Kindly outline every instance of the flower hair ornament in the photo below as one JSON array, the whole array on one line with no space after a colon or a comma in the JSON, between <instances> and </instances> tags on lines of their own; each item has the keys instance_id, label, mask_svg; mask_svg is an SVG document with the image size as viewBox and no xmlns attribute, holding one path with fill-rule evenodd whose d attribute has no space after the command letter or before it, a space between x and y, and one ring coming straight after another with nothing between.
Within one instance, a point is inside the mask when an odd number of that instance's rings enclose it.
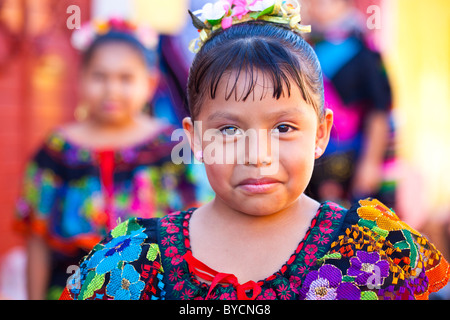
<instances>
[{"instance_id":1,"label":"flower hair ornament","mask_svg":"<svg viewBox=\"0 0 450 320\"><path fill-rule=\"evenodd\" d=\"M193 12L189 11L193 24L199 31L199 38L192 40L189 46L190 51L197 53L203 45L211 36L212 32L221 28L224 30L236 24L254 20L262 20L285 25L289 27L292 31L300 33L307 33L311 32L311 26L301 25L300 5L297 0L220 0L214 3L208 3L204 5L202 9Z\"/></svg>"},{"instance_id":2,"label":"flower hair ornament","mask_svg":"<svg viewBox=\"0 0 450 320\"><path fill-rule=\"evenodd\" d=\"M159 38L157 32L148 26L138 26L131 22L116 18L112 18L108 20L93 20L82 25L80 29L75 30L71 39L72 46L76 49L82 52L86 51L97 38L110 32L119 32L127 34L133 37L137 40L147 49L152 51L157 49Z\"/></svg>"}]
</instances>

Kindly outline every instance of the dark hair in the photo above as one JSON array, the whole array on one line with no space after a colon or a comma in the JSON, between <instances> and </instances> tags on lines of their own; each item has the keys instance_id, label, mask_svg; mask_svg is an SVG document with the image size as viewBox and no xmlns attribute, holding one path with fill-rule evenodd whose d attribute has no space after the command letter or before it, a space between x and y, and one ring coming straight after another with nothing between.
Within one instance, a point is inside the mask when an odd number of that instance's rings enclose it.
<instances>
[{"instance_id":1,"label":"dark hair","mask_svg":"<svg viewBox=\"0 0 450 320\"><path fill-rule=\"evenodd\" d=\"M149 68L156 66L157 62L157 55L156 51L152 51L148 49L136 38L132 35L124 32L116 31L111 31L103 35L98 36L89 47L83 54L82 59L82 66L84 67L88 66L93 56L97 49L106 44L117 43L126 44L140 54L145 64Z\"/></svg>"},{"instance_id":2,"label":"dark hair","mask_svg":"<svg viewBox=\"0 0 450 320\"><path fill-rule=\"evenodd\" d=\"M317 56L311 46L298 34L281 25L259 21L252 21L235 25L225 30L215 31L212 36L202 47L195 57L191 67L188 82L188 106L190 115L194 119L199 115L201 105L209 93L209 99L215 99L218 85L224 75L231 72L236 72L235 82L231 89L227 91L225 99L230 99L234 92L236 101L245 101L252 93L256 84L255 71L261 71L273 84L273 97L279 99L285 91L290 95L292 81L298 86L305 101L314 107L319 117L322 118L324 106L323 80L321 68ZM247 77L248 84L241 96L237 98L236 85L241 74Z\"/></svg>"}]
</instances>

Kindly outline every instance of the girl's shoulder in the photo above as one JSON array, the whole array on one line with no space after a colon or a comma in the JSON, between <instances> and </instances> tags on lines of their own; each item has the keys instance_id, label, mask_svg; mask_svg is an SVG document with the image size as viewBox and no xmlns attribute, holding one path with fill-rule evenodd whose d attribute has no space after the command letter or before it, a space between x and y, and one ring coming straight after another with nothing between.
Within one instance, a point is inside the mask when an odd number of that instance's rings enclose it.
<instances>
[{"instance_id":1,"label":"girl's shoulder","mask_svg":"<svg viewBox=\"0 0 450 320\"><path fill-rule=\"evenodd\" d=\"M331 244L330 249L319 261L318 270L311 272L305 280L304 287L312 286L317 279L322 277L336 284L338 299L427 299L430 293L438 291L447 284L450 272L449 264L432 243L423 235L401 220L394 211L375 199L370 198L359 201L347 211L338 234Z\"/></svg>"},{"instance_id":2,"label":"girl's shoulder","mask_svg":"<svg viewBox=\"0 0 450 320\"><path fill-rule=\"evenodd\" d=\"M68 279L67 285L60 299L71 300L123 300L154 299L161 298L164 294L162 279L163 270L161 263L161 255L157 239L157 226L160 220L156 218L150 219L132 218L120 224L115 228L83 258L76 273Z\"/></svg>"},{"instance_id":3,"label":"girl's shoulder","mask_svg":"<svg viewBox=\"0 0 450 320\"><path fill-rule=\"evenodd\" d=\"M82 259L76 273L68 279L67 285L60 299L65 300L157 300L165 298L165 292L163 278L164 273L159 242L160 234L159 230L161 225L185 215L188 211L176 211L163 218L144 219L140 218L132 218L120 224L115 228Z\"/></svg>"}]
</instances>

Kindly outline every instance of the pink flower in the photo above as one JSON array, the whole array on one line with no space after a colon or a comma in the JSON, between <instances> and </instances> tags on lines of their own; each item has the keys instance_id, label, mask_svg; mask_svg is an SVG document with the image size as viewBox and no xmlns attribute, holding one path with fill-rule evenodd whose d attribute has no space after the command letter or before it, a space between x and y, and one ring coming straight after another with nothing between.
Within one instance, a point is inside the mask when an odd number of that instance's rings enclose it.
<instances>
[{"instance_id":1,"label":"pink flower","mask_svg":"<svg viewBox=\"0 0 450 320\"><path fill-rule=\"evenodd\" d=\"M327 244L329 241L329 237L328 239L325 235L321 234L317 234L313 236L313 241L318 243L322 245L325 244Z\"/></svg>"},{"instance_id":2,"label":"pink flower","mask_svg":"<svg viewBox=\"0 0 450 320\"><path fill-rule=\"evenodd\" d=\"M333 232L333 229L331 229L332 223L330 220L324 220L319 224L319 228L321 232L325 234L329 234Z\"/></svg>"},{"instance_id":3,"label":"pink flower","mask_svg":"<svg viewBox=\"0 0 450 320\"><path fill-rule=\"evenodd\" d=\"M221 294L219 299L222 300L236 300L236 295L233 291L233 293L229 294L231 293L225 293Z\"/></svg>"},{"instance_id":4,"label":"pink flower","mask_svg":"<svg viewBox=\"0 0 450 320\"><path fill-rule=\"evenodd\" d=\"M165 252L166 256L170 257L174 257L178 252L178 250L175 246L171 246L169 247L165 250Z\"/></svg>"},{"instance_id":5,"label":"pink flower","mask_svg":"<svg viewBox=\"0 0 450 320\"><path fill-rule=\"evenodd\" d=\"M314 254L318 251L318 247L316 245L312 244L308 244L305 248L305 252L307 252L309 254Z\"/></svg>"},{"instance_id":6,"label":"pink flower","mask_svg":"<svg viewBox=\"0 0 450 320\"><path fill-rule=\"evenodd\" d=\"M332 212L328 212L324 215L328 218L333 220L334 219L340 219L342 216L342 214L336 211L330 211Z\"/></svg>"},{"instance_id":7,"label":"pink flower","mask_svg":"<svg viewBox=\"0 0 450 320\"><path fill-rule=\"evenodd\" d=\"M247 9L247 1L245 0L228 0L232 2L230 3L235 5L234 6L232 10L232 14L233 18L235 16L239 19L243 19L241 18L245 15L250 11Z\"/></svg>"},{"instance_id":8,"label":"pink flower","mask_svg":"<svg viewBox=\"0 0 450 320\"><path fill-rule=\"evenodd\" d=\"M277 292L279 293L281 299L284 300L288 300L291 296L291 295L289 291L289 287L286 285L282 284L277 288Z\"/></svg>"},{"instance_id":9,"label":"pink flower","mask_svg":"<svg viewBox=\"0 0 450 320\"><path fill-rule=\"evenodd\" d=\"M194 293L193 290L190 289L186 289L182 295L182 300L189 300L193 297Z\"/></svg>"},{"instance_id":10,"label":"pink flower","mask_svg":"<svg viewBox=\"0 0 450 320\"><path fill-rule=\"evenodd\" d=\"M172 235L170 236L164 237L161 241L162 244L164 245L168 245L172 243L176 240L174 235Z\"/></svg>"},{"instance_id":11,"label":"pink flower","mask_svg":"<svg viewBox=\"0 0 450 320\"><path fill-rule=\"evenodd\" d=\"M232 26L233 19L231 18L233 17L225 17L227 18L223 18L221 22L222 29L226 29Z\"/></svg>"},{"instance_id":12,"label":"pink flower","mask_svg":"<svg viewBox=\"0 0 450 320\"><path fill-rule=\"evenodd\" d=\"M270 288L271 289L265 290L263 295L259 295L257 298L257 300L275 300L276 298L276 293L274 289Z\"/></svg>"},{"instance_id":13,"label":"pink flower","mask_svg":"<svg viewBox=\"0 0 450 320\"><path fill-rule=\"evenodd\" d=\"M166 230L167 230L167 233L171 234L179 232L179 228L177 226L173 225L169 225Z\"/></svg>"},{"instance_id":14,"label":"pink flower","mask_svg":"<svg viewBox=\"0 0 450 320\"><path fill-rule=\"evenodd\" d=\"M182 290L184 283L184 281L183 281L176 283L174 287L174 290L178 291Z\"/></svg>"},{"instance_id":15,"label":"pink flower","mask_svg":"<svg viewBox=\"0 0 450 320\"><path fill-rule=\"evenodd\" d=\"M316 264L315 263L317 259L315 255L311 254L307 254L305 257L305 262L308 266L312 266Z\"/></svg>"},{"instance_id":16,"label":"pink flower","mask_svg":"<svg viewBox=\"0 0 450 320\"><path fill-rule=\"evenodd\" d=\"M176 256L172 257L171 263L174 265L178 265L179 264L183 261L183 257L180 255L174 255Z\"/></svg>"},{"instance_id":17,"label":"pink flower","mask_svg":"<svg viewBox=\"0 0 450 320\"><path fill-rule=\"evenodd\" d=\"M301 286L301 279L299 277L295 276L291 276L289 279L290 283L290 286L291 290L297 294L299 294L299 289Z\"/></svg>"},{"instance_id":18,"label":"pink flower","mask_svg":"<svg viewBox=\"0 0 450 320\"><path fill-rule=\"evenodd\" d=\"M169 273L169 277L170 281L174 282L179 280L184 274L183 270L179 267L178 268L173 270Z\"/></svg>"},{"instance_id":19,"label":"pink flower","mask_svg":"<svg viewBox=\"0 0 450 320\"><path fill-rule=\"evenodd\" d=\"M302 266L300 266L300 268L299 266L297 270L298 272L298 273L302 274L306 271L306 267Z\"/></svg>"}]
</instances>

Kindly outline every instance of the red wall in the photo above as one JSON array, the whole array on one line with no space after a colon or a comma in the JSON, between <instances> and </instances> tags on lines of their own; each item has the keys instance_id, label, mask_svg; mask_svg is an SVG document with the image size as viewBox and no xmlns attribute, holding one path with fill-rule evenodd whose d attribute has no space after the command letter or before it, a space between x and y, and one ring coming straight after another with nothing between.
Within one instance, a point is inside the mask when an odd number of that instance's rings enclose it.
<instances>
[{"instance_id":1,"label":"red wall","mask_svg":"<svg viewBox=\"0 0 450 320\"><path fill-rule=\"evenodd\" d=\"M78 55L69 44L72 31L67 29L66 22L68 18L67 7L71 5L79 5L83 21L89 19L90 11L90 0L15 0L2 2L0 9L0 177L0 257L14 246L23 244L23 239L15 234L11 229L14 214L15 202L19 193L24 166L29 158L52 128L66 121L71 120L76 106L78 63Z\"/></svg>"}]
</instances>

